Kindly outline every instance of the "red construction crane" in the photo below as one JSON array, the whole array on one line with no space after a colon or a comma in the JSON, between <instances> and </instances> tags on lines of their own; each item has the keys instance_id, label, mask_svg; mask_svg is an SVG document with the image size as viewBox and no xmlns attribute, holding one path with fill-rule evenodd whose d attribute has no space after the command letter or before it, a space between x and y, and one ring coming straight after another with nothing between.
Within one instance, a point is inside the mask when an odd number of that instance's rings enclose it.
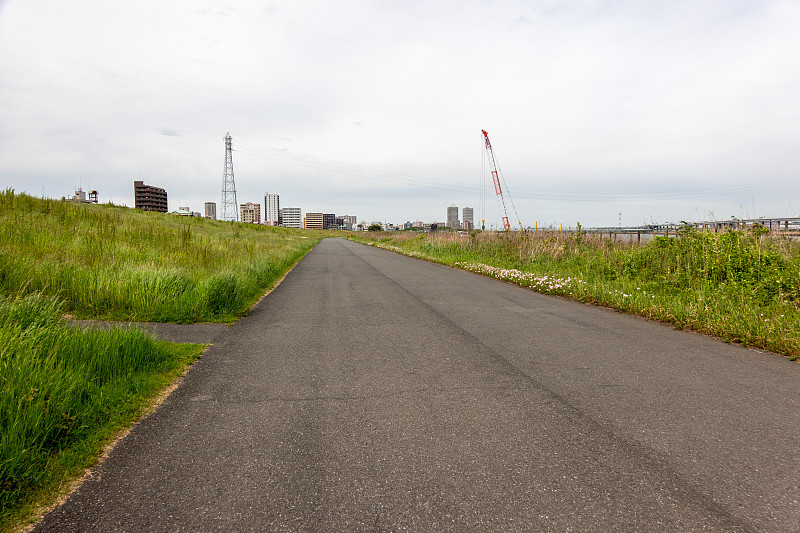
<instances>
[{"instance_id":1,"label":"red construction crane","mask_svg":"<svg viewBox=\"0 0 800 533\"><path fill-rule=\"evenodd\" d=\"M485 148L490 166L495 190L497 196L504 229L508 232L511 228L506 209L505 200L501 186L500 177L498 172L498 168L492 147L486 130L482 130L485 140ZM522 224L517 215L520 227L519 229L522 230ZM512 207L514 207L512 199L511 201L510 197ZM516 216L516 209L514 208L515 214ZM485 227L485 220L483 220L484 225Z\"/></svg>"}]
</instances>

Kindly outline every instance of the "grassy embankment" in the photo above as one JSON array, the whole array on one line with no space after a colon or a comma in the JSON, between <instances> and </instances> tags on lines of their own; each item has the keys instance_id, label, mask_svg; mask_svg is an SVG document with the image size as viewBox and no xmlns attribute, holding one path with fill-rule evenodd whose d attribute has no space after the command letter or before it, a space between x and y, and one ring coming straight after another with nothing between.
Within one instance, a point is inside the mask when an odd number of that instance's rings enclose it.
<instances>
[{"instance_id":1,"label":"grassy embankment","mask_svg":"<svg viewBox=\"0 0 800 533\"><path fill-rule=\"evenodd\" d=\"M136 330L84 331L67 326L64 313L83 318L134 321L188 322L207 321L229 322L242 315L290 268L327 233L190 219L111 206L87 205L40 199L7 191L0 194L0 531L28 521L35 506L49 502L95 461L112 436L135 421L163 388L175 379L202 352L203 346L161 343Z\"/></svg>"},{"instance_id":2,"label":"grassy embankment","mask_svg":"<svg viewBox=\"0 0 800 533\"><path fill-rule=\"evenodd\" d=\"M65 310L79 318L187 323L204 321L229 322L246 313L256 300L324 236L330 236L331 232L296 230L167 215L111 206L74 204L67 202L39 199L6 191L0 195L0 294L27 294L40 292L55 295L64 300Z\"/></svg>"},{"instance_id":3,"label":"grassy embankment","mask_svg":"<svg viewBox=\"0 0 800 533\"><path fill-rule=\"evenodd\" d=\"M477 272L544 292L613 308L719 337L723 340L772 351L796 359L800 350L800 242L782 237L765 235L762 227L746 232L705 233L686 228L674 237L657 237L644 244L620 242L584 233L550 233L504 234L474 233L467 237L448 232L429 234L363 234L350 238L406 254Z\"/></svg>"}]
</instances>

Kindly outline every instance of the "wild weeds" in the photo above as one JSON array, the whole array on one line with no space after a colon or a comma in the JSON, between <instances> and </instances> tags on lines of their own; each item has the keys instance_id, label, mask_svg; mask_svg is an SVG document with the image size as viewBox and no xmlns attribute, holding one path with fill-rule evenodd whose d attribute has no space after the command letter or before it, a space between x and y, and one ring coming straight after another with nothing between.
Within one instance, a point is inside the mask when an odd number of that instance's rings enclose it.
<instances>
[{"instance_id":1,"label":"wild weeds","mask_svg":"<svg viewBox=\"0 0 800 533\"><path fill-rule=\"evenodd\" d=\"M172 345L160 342L136 330L120 329L108 331L80 330L65 325L62 318L63 304L55 298L40 294L12 298L0 297L0 530L24 502L32 502L42 490L57 487L61 480L77 473L92 462L104 442L118 429L125 426L138 415L147 398L169 381L173 374L198 355L200 347L192 345Z\"/></svg>"},{"instance_id":2,"label":"wild weeds","mask_svg":"<svg viewBox=\"0 0 800 533\"><path fill-rule=\"evenodd\" d=\"M86 205L54 200L43 200L8 190L0 194L0 294L17 295L41 292L57 295L65 301L65 311L81 318L173 322L230 321L245 313L253 303L327 233L188 218L104 205Z\"/></svg>"}]
</instances>

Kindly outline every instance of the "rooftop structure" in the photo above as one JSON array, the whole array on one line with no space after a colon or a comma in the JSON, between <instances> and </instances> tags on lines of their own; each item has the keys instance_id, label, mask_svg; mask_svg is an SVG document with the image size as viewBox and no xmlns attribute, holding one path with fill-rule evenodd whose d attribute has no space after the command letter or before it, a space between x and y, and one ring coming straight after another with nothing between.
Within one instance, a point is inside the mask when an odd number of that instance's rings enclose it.
<instances>
[{"instance_id":1,"label":"rooftop structure","mask_svg":"<svg viewBox=\"0 0 800 533\"><path fill-rule=\"evenodd\" d=\"M78 187L75 192L74 196L69 200L73 202L86 203L98 203L98 191L94 190L89 191L87 200L87 195L85 191L80 187Z\"/></svg>"}]
</instances>

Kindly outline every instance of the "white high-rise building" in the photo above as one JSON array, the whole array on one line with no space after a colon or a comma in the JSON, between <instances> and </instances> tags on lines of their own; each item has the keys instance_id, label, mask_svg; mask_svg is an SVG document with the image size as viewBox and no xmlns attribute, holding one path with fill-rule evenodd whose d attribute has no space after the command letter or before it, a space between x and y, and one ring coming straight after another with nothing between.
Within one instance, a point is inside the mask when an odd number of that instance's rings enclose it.
<instances>
[{"instance_id":1,"label":"white high-rise building","mask_svg":"<svg viewBox=\"0 0 800 533\"><path fill-rule=\"evenodd\" d=\"M265 224L275 226L280 225L280 216L279 195L273 194L265 193L264 199L265 211Z\"/></svg>"},{"instance_id":2,"label":"white high-rise building","mask_svg":"<svg viewBox=\"0 0 800 533\"><path fill-rule=\"evenodd\" d=\"M301 208L297 207L287 207L279 210L279 216L281 221L281 225L286 227L299 228L303 227Z\"/></svg>"},{"instance_id":3,"label":"white high-rise building","mask_svg":"<svg viewBox=\"0 0 800 533\"><path fill-rule=\"evenodd\" d=\"M474 212L472 207L462 207L462 229L468 230L472 230L474 227L474 223L473 214Z\"/></svg>"},{"instance_id":4,"label":"white high-rise building","mask_svg":"<svg viewBox=\"0 0 800 533\"><path fill-rule=\"evenodd\" d=\"M474 223L473 215L474 217L474 211L472 207L464 207L462 210L462 217L463 221L467 221L471 223Z\"/></svg>"}]
</instances>

